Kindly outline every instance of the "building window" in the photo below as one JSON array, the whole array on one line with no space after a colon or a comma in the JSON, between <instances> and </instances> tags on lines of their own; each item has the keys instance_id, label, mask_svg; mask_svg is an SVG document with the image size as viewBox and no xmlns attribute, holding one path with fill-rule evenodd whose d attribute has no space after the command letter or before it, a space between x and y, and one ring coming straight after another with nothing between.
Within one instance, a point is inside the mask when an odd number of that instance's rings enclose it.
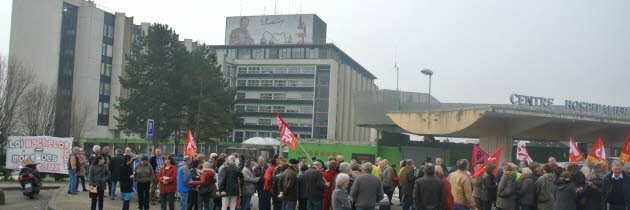
<instances>
[{"instance_id":1,"label":"building window","mask_svg":"<svg viewBox=\"0 0 630 210\"><path fill-rule=\"evenodd\" d=\"M311 107L300 107L299 109L299 113L308 114L312 114L313 108Z\"/></svg>"},{"instance_id":2,"label":"building window","mask_svg":"<svg viewBox=\"0 0 630 210\"><path fill-rule=\"evenodd\" d=\"M242 92L238 92L236 96L237 99L245 99L246 97L246 93Z\"/></svg>"},{"instance_id":3,"label":"building window","mask_svg":"<svg viewBox=\"0 0 630 210\"><path fill-rule=\"evenodd\" d=\"M228 49L228 52L227 57L233 59L235 59L237 56L237 50L235 49Z\"/></svg>"},{"instance_id":4,"label":"building window","mask_svg":"<svg viewBox=\"0 0 630 210\"><path fill-rule=\"evenodd\" d=\"M261 74L274 74L274 67L262 67L261 72Z\"/></svg>"},{"instance_id":5,"label":"building window","mask_svg":"<svg viewBox=\"0 0 630 210\"><path fill-rule=\"evenodd\" d=\"M317 100L315 104L315 112L320 113L324 113L328 112L328 101L326 100Z\"/></svg>"},{"instance_id":6,"label":"building window","mask_svg":"<svg viewBox=\"0 0 630 210\"><path fill-rule=\"evenodd\" d=\"M98 125L106 125L108 124L109 112L109 103L107 102L99 102L98 111Z\"/></svg>"},{"instance_id":7,"label":"building window","mask_svg":"<svg viewBox=\"0 0 630 210\"><path fill-rule=\"evenodd\" d=\"M112 65L111 64L107 64L103 63L101 65L101 76L111 76L112 69Z\"/></svg>"},{"instance_id":8,"label":"building window","mask_svg":"<svg viewBox=\"0 0 630 210\"><path fill-rule=\"evenodd\" d=\"M279 52L278 48L270 48L266 49L266 58L269 59L278 59L279 57Z\"/></svg>"},{"instance_id":9,"label":"building window","mask_svg":"<svg viewBox=\"0 0 630 210\"><path fill-rule=\"evenodd\" d=\"M272 87L273 85L273 80L261 80L261 86L266 87Z\"/></svg>"},{"instance_id":10,"label":"building window","mask_svg":"<svg viewBox=\"0 0 630 210\"><path fill-rule=\"evenodd\" d=\"M287 85L287 80L275 80L275 82L274 80L275 84L274 86L279 87L286 87Z\"/></svg>"},{"instance_id":11,"label":"building window","mask_svg":"<svg viewBox=\"0 0 630 210\"><path fill-rule=\"evenodd\" d=\"M284 113L285 111L285 107L283 106L273 106L273 112Z\"/></svg>"},{"instance_id":12,"label":"building window","mask_svg":"<svg viewBox=\"0 0 630 210\"><path fill-rule=\"evenodd\" d=\"M259 137L267 138L270 137L271 133L270 135L270 132L260 132L258 133Z\"/></svg>"},{"instance_id":13,"label":"building window","mask_svg":"<svg viewBox=\"0 0 630 210\"><path fill-rule=\"evenodd\" d=\"M235 111L237 112L241 112L245 111L245 106L243 105L235 105Z\"/></svg>"},{"instance_id":14,"label":"building window","mask_svg":"<svg viewBox=\"0 0 630 210\"><path fill-rule=\"evenodd\" d=\"M105 24L103 30L103 35L104 37L113 38L114 29L113 25L111 25Z\"/></svg>"},{"instance_id":15,"label":"building window","mask_svg":"<svg viewBox=\"0 0 630 210\"><path fill-rule=\"evenodd\" d=\"M306 51L306 58L311 59L315 59L319 58L319 55L318 48L307 48Z\"/></svg>"},{"instance_id":16,"label":"building window","mask_svg":"<svg viewBox=\"0 0 630 210\"><path fill-rule=\"evenodd\" d=\"M272 112L272 107L270 106L259 106L259 112L270 113Z\"/></svg>"},{"instance_id":17,"label":"building window","mask_svg":"<svg viewBox=\"0 0 630 210\"><path fill-rule=\"evenodd\" d=\"M258 119L258 125L271 125L271 119Z\"/></svg>"},{"instance_id":18,"label":"building window","mask_svg":"<svg viewBox=\"0 0 630 210\"><path fill-rule=\"evenodd\" d=\"M319 139L326 139L327 137L327 128L325 128L315 127L314 130L314 138Z\"/></svg>"},{"instance_id":19,"label":"building window","mask_svg":"<svg viewBox=\"0 0 630 210\"><path fill-rule=\"evenodd\" d=\"M260 85L260 81L258 80L247 80L247 86L258 86Z\"/></svg>"},{"instance_id":20,"label":"building window","mask_svg":"<svg viewBox=\"0 0 630 210\"><path fill-rule=\"evenodd\" d=\"M247 74L248 72L248 68L246 67L239 66L238 69L238 74Z\"/></svg>"},{"instance_id":21,"label":"building window","mask_svg":"<svg viewBox=\"0 0 630 210\"><path fill-rule=\"evenodd\" d=\"M320 99L323 98L328 98L329 96L329 87L327 86L319 86L317 87L316 88L316 98Z\"/></svg>"},{"instance_id":22,"label":"building window","mask_svg":"<svg viewBox=\"0 0 630 210\"><path fill-rule=\"evenodd\" d=\"M301 68L296 66L290 66L292 67L288 67L288 74L301 74Z\"/></svg>"},{"instance_id":23,"label":"building window","mask_svg":"<svg viewBox=\"0 0 630 210\"><path fill-rule=\"evenodd\" d=\"M237 80L237 86L247 86L247 80Z\"/></svg>"},{"instance_id":24,"label":"building window","mask_svg":"<svg viewBox=\"0 0 630 210\"><path fill-rule=\"evenodd\" d=\"M282 59L290 59L291 51L291 49L289 48L283 48L279 50L279 58Z\"/></svg>"},{"instance_id":25,"label":"building window","mask_svg":"<svg viewBox=\"0 0 630 210\"><path fill-rule=\"evenodd\" d=\"M102 96L109 96L111 91L110 84L107 82L105 82L101 81L100 84L99 90L99 94Z\"/></svg>"},{"instance_id":26,"label":"building window","mask_svg":"<svg viewBox=\"0 0 630 210\"><path fill-rule=\"evenodd\" d=\"M252 52L251 49L247 48L241 48L243 49L238 49L238 58L241 59L251 59Z\"/></svg>"},{"instance_id":27,"label":"building window","mask_svg":"<svg viewBox=\"0 0 630 210\"><path fill-rule=\"evenodd\" d=\"M273 93L273 100L286 100L286 93Z\"/></svg>"},{"instance_id":28,"label":"building window","mask_svg":"<svg viewBox=\"0 0 630 210\"><path fill-rule=\"evenodd\" d=\"M240 142L244 141L243 140L243 136L245 134L241 131L235 131L234 134L235 141Z\"/></svg>"},{"instance_id":29,"label":"building window","mask_svg":"<svg viewBox=\"0 0 630 210\"><path fill-rule=\"evenodd\" d=\"M300 98L303 100L313 100L313 94L311 93L302 93L301 95L300 93Z\"/></svg>"},{"instance_id":30,"label":"building window","mask_svg":"<svg viewBox=\"0 0 630 210\"><path fill-rule=\"evenodd\" d=\"M258 112L258 107L254 105L247 105L245 109L247 113L248 112Z\"/></svg>"},{"instance_id":31,"label":"building window","mask_svg":"<svg viewBox=\"0 0 630 210\"><path fill-rule=\"evenodd\" d=\"M304 59L304 48L292 48L292 58L295 59Z\"/></svg>"},{"instance_id":32,"label":"building window","mask_svg":"<svg viewBox=\"0 0 630 210\"><path fill-rule=\"evenodd\" d=\"M306 67L302 67L302 74L314 74L315 72L315 67L311 66L304 66Z\"/></svg>"},{"instance_id":33,"label":"building window","mask_svg":"<svg viewBox=\"0 0 630 210\"><path fill-rule=\"evenodd\" d=\"M298 81L294 80L288 80L287 82L287 86L290 87L297 87L299 86Z\"/></svg>"},{"instance_id":34,"label":"building window","mask_svg":"<svg viewBox=\"0 0 630 210\"><path fill-rule=\"evenodd\" d=\"M318 72L316 80L317 80L317 85L329 85L330 76L328 71L322 71Z\"/></svg>"},{"instance_id":35,"label":"building window","mask_svg":"<svg viewBox=\"0 0 630 210\"><path fill-rule=\"evenodd\" d=\"M313 137L309 134L299 134L299 138L302 139L310 139Z\"/></svg>"},{"instance_id":36,"label":"building window","mask_svg":"<svg viewBox=\"0 0 630 210\"><path fill-rule=\"evenodd\" d=\"M299 107L286 107L286 113L299 113L300 109L299 111Z\"/></svg>"},{"instance_id":37,"label":"building window","mask_svg":"<svg viewBox=\"0 0 630 210\"><path fill-rule=\"evenodd\" d=\"M260 93L260 99L267 100L272 100L273 96L272 97L272 93Z\"/></svg>"},{"instance_id":38,"label":"building window","mask_svg":"<svg viewBox=\"0 0 630 210\"><path fill-rule=\"evenodd\" d=\"M260 69L262 68L258 67L248 67L248 69L247 73L252 74L260 74Z\"/></svg>"},{"instance_id":39,"label":"building window","mask_svg":"<svg viewBox=\"0 0 630 210\"><path fill-rule=\"evenodd\" d=\"M262 48L255 48L257 49L253 49L253 59L264 59L264 49Z\"/></svg>"},{"instance_id":40,"label":"building window","mask_svg":"<svg viewBox=\"0 0 630 210\"><path fill-rule=\"evenodd\" d=\"M327 127L328 123L328 118L327 114L316 114L315 117L315 126L326 127Z\"/></svg>"}]
</instances>

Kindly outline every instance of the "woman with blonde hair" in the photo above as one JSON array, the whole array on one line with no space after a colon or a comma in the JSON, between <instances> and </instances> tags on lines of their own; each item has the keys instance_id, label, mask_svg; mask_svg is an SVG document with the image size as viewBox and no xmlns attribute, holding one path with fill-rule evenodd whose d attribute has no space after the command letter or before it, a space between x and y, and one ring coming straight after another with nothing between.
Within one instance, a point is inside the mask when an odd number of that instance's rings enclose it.
<instances>
[{"instance_id":1,"label":"woman with blonde hair","mask_svg":"<svg viewBox=\"0 0 630 210\"><path fill-rule=\"evenodd\" d=\"M199 198L200 209L205 210L210 210L214 205L214 201L213 197L216 193L215 177L215 173L210 162L204 162L202 165L202 173L199 181L190 181L189 184L194 187L197 187Z\"/></svg>"}]
</instances>

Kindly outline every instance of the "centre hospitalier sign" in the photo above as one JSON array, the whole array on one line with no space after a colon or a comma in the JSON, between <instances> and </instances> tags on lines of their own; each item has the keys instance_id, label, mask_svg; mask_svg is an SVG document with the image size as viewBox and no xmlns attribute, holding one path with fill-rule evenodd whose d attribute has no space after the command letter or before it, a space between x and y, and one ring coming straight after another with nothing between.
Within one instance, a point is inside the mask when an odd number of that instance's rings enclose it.
<instances>
[{"instance_id":1,"label":"centre hospitalier sign","mask_svg":"<svg viewBox=\"0 0 630 210\"><path fill-rule=\"evenodd\" d=\"M29 159L38 164L37 167L40 172L64 174L68 174L67 167L68 156L71 153L73 138L61 138L46 136L8 136L7 153L5 165L9 169L19 170L21 165L24 161Z\"/></svg>"},{"instance_id":2,"label":"centre hospitalier sign","mask_svg":"<svg viewBox=\"0 0 630 210\"><path fill-rule=\"evenodd\" d=\"M570 100L565 100L563 108L569 111L589 113L609 115L628 118L630 117L630 107L626 107L606 105L599 104L587 102ZM509 99L512 105L518 105L540 107L549 107L554 105L554 98L539 97L516 94L512 94Z\"/></svg>"}]
</instances>

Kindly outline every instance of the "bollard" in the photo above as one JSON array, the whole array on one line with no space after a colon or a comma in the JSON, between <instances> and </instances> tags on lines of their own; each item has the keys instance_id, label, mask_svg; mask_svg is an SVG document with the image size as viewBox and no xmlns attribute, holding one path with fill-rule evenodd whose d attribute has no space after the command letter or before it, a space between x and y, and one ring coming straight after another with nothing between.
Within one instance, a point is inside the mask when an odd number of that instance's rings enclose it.
<instances>
[{"instance_id":1,"label":"bollard","mask_svg":"<svg viewBox=\"0 0 630 210\"><path fill-rule=\"evenodd\" d=\"M5 195L4 190L0 189L0 205L4 205L5 203Z\"/></svg>"}]
</instances>

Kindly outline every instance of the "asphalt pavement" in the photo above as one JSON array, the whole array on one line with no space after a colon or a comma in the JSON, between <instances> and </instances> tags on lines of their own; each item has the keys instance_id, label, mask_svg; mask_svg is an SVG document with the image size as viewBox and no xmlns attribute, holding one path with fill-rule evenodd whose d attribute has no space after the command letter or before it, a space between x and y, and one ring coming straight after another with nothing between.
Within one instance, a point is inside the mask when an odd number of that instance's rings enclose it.
<instances>
[{"instance_id":1,"label":"asphalt pavement","mask_svg":"<svg viewBox=\"0 0 630 210\"><path fill-rule=\"evenodd\" d=\"M5 191L5 205L0 205L0 209L18 209L22 210L39 209L47 209L48 202L52 197L56 190L55 188L50 190L46 190L40 191L39 195L34 198L36 199L30 199L22 194L21 190L11 190Z\"/></svg>"}]
</instances>

